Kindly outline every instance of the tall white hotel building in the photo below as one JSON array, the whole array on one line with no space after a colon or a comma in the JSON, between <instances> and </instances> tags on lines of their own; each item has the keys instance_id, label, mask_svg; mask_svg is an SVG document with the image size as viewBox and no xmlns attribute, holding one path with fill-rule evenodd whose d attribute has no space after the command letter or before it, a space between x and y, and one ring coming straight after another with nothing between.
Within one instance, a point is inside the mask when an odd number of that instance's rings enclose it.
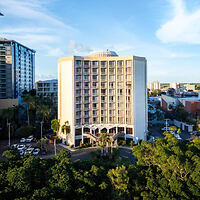
<instances>
[{"instance_id":1,"label":"tall white hotel building","mask_svg":"<svg viewBox=\"0 0 200 200\"><path fill-rule=\"evenodd\" d=\"M101 133L105 132L109 133L113 140L120 136L126 139L129 138L136 142L139 139L145 140L147 131L147 62L144 57L130 56L118 56L115 52L107 50L92 53L87 56L75 56L60 58L58 62L58 118L60 121L61 126L67 121L69 122L71 130L70 134L66 135L59 131L59 137L68 144L78 146L82 140L83 143L88 138L96 142Z\"/></svg>"}]
</instances>

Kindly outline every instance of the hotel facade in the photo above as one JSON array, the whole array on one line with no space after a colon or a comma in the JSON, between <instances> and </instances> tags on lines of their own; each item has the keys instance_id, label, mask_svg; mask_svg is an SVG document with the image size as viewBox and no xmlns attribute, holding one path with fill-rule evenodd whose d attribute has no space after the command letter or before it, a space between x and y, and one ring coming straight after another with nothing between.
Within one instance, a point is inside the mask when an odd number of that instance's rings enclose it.
<instances>
[{"instance_id":1,"label":"hotel facade","mask_svg":"<svg viewBox=\"0 0 200 200\"><path fill-rule=\"evenodd\" d=\"M71 130L70 134L65 134L60 131L59 136L66 143L76 146L88 139L95 141L97 141L102 132L108 132L113 141L119 137L129 138L136 142L139 139L145 140L146 138L148 120L147 113L147 62L144 57L130 56L118 56L115 52L107 50L107 51L94 52L87 56L75 56L60 58L58 62L58 118L60 121L61 126L68 120Z\"/></svg>"}]
</instances>

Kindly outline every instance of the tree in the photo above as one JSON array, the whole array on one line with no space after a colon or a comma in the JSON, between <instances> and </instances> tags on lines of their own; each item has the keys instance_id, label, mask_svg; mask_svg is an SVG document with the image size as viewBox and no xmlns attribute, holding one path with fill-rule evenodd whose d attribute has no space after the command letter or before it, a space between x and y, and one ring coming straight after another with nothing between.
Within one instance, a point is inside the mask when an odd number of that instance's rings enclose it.
<instances>
[{"instance_id":1,"label":"tree","mask_svg":"<svg viewBox=\"0 0 200 200\"><path fill-rule=\"evenodd\" d=\"M68 133L70 133L70 126L68 121L67 120L64 124L63 126L62 124L61 130L62 128L62 133L70 134Z\"/></svg>"},{"instance_id":2,"label":"tree","mask_svg":"<svg viewBox=\"0 0 200 200\"><path fill-rule=\"evenodd\" d=\"M170 126L170 130L174 132L178 131L177 130L177 127L175 126Z\"/></svg>"},{"instance_id":3,"label":"tree","mask_svg":"<svg viewBox=\"0 0 200 200\"><path fill-rule=\"evenodd\" d=\"M27 121L29 127L30 124L30 109L35 109L36 107L36 101L35 97L28 94L27 94L23 96L23 102L26 103L27 107Z\"/></svg>"},{"instance_id":4,"label":"tree","mask_svg":"<svg viewBox=\"0 0 200 200\"><path fill-rule=\"evenodd\" d=\"M48 106L46 105L41 105L38 107L37 114L39 114L41 116L42 120L43 121L47 120L50 114L50 110Z\"/></svg>"},{"instance_id":5,"label":"tree","mask_svg":"<svg viewBox=\"0 0 200 200\"><path fill-rule=\"evenodd\" d=\"M51 122L51 128L53 129L53 133L54 132L57 134L60 128L60 121L57 119L53 119Z\"/></svg>"}]
</instances>

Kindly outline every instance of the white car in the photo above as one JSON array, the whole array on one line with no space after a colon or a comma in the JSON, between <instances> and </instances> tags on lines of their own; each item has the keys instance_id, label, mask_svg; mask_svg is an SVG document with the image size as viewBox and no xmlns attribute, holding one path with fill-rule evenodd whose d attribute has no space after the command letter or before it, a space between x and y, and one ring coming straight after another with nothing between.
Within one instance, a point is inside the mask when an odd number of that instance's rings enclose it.
<instances>
[{"instance_id":1,"label":"white car","mask_svg":"<svg viewBox=\"0 0 200 200\"><path fill-rule=\"evenodd\" d=\"M40 151L39 147L38 149L37 147L35 150L34 148L33 155L38 155Z\"/></svg>"},{"instance_id":2,"label":"white car","mask_svg":"<svg viewBox=\"0 0 200 200\"><path fill-rule=\"evenodd\" d=\"M15 149L18 148L19 145L18 144L14 144L10 147L13 148Z\"/></svg>"},{"instance_id":3,"label":"white car","mask_svg":"<svg viewBox=\"0 0 200 200\"><path fill-rule=\"evenodd\" d=\"M32 142L33 141L33 137L28 137L26 140L26 142Z\"/></svg>"},{"instance_id":4,"label":"white car","mask_svg":"<svg viewBox=\"0 0 200 200\"><path fill-rule=\"evenodd\" d=\"M17 148L18 151L22 151L25 147L25 145L19 145Z\"/></svg>"},{"instance_id":5,"label":"white car","mask_svg":"<svg viewBox=\"0 0 200 200\"><path fill-rule=\"evenodd\" d=\"M26 139L25 138L21 138L20 141L20 143L22 143L26 142Z\"/></svg>"},{"instance_id":6,"label":"white car","mask_svg":"<svg viewBox=\"0 0 200 200\"><path fill-rule=\"evenodd\" d=\"M28 154L32 154L32 153L34 150L34 148L27 148L24 154L24 155Z\"/></svg>"}]
</instances>

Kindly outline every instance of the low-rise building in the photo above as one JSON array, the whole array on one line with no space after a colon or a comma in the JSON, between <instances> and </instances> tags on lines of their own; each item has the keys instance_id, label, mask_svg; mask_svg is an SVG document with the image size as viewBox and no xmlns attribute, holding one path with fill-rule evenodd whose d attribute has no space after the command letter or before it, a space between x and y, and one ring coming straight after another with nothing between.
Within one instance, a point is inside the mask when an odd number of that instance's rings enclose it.
<instances>
[{"instance_id":1,"label":"low-rise building","mask_svg":"<svg viewBox=\"0 0 200 200\"><path fill-rule=\"evenodd\" d=\"M57 79L51 79L53 80L38 81L35 83L35 87L37 96L39 96L43 98L50 98L57 107L58 99L57 101L58 95L57 97L58 89L58 83Z\"/></svg>"}]
</instances>

